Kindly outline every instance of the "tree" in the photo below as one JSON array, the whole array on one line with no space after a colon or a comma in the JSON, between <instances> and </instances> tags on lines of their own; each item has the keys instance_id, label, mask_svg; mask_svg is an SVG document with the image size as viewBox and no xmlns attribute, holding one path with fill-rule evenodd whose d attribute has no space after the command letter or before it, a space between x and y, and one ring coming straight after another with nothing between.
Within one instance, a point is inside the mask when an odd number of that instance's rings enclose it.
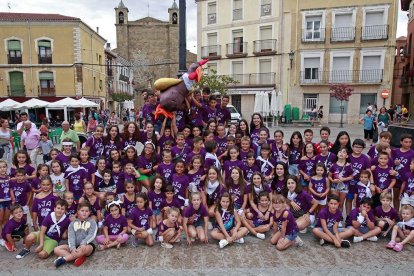
<instances>
[{"instance_id":1,"label":"tree","mask_svg":"<svg viewBox=\"0 0 414 276\"><path fill-rule=\"evenodd\" d=\"M135 95L124 92L120 92L116 93L111 93L110 96L111 96L113 101L118 102L122 102L132 100L134 99L134 96Z\"/></svg>"},{"instance_id":2,"label":"tree","mask_svg":"<svg viewBox=\"0 0 414 276\"><path fill-rule=\"evenodd\" d=\"M223 95L227 93L227 89L228 85L232 84L236 84L240 82L228 76L224 75L217 75L217 71L213 69L210 69L208 75L204 75L199 83L198 83L196 88L203 89L201 88L206 87L206 86L210 88L212 92L218 92Z\"/></svg>"},{"instance_id":3,"label":"tree","mask_svg":"<svg viewBox=\"0 0 414 276\"><path fill-rule=\"evenodd\" d=\"M330 84L329 89L330 92L331 90L331 95L341 102L341 107L340 105L341 113L340 126L342 129L343 125L343 113L344 109L343 105L343 101L349 101L349 98L354 90L353 88L346 84Z\"/></svg>"}]
</instances>

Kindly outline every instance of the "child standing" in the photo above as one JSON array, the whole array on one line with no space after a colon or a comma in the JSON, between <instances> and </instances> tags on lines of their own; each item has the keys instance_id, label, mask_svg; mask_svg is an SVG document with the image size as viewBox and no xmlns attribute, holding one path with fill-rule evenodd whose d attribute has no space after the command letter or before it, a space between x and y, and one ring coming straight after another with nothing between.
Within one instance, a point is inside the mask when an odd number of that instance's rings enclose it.
<instances>
[{"instance_id":1,"label":"child standing","mask_svg":"<svg viewBox=\"0 0 414 276\"><path fill-rule=\"evenodd\" d=\"M175 163L175 172L172 177L172 185L174 188L175 197L181 202L181 207L186 206L188 206L188 193L189 181L188 176L184 173L185 171L185 162L182 160L177 160Z\"/></svg>"},{"instance_id":2,"label":"child standing","mask_svg":"<svg viewBox=\"0 0 414 276\"><path fill-rule=\"evenodd\" d=\"M276 163L274 159L270 157L270 146L267 144L263 144L261 147L260 156L258 157L257 158L256 162L264 179L265 183L270 185L273 179L274 173L274 168Z\"/></svg>"},{"instance_id":3,"label":"child standing","mask_svg":"<svg viewBox=\"0 0 414 276\"><path fill-rule=\"evenodd\" d=\"M205 171L203 167L202 160L203 158L199 155L194 155L191 160L190 162L188 174L189 182L189 191L192 192L201 192L202 190L202 183L204 183L206 176Z\"/></svg>"},{"instance_id":4,"label":"child standing","mask_svg":"<svg viewBox=\"0 0 414 276\"><path fill-rule=\"evenodd\" d=\"M223 176L225 181L228 181L230 178L230 172L233 168L237 167L242 168L244 164L243 163L240 159L239 161L239 151L237 147L238 146L233 146L228 149L229 160L224 161L223 168Z\"/></svg>"},{"instance_id":5,"label":"child standing","mask_svg":"<svg viewBox=\"0 0 414 276\"><path fill-rule=\"evenodd\" d=\"M54 262L55 267L57 268L66 263L74 261L74 266L81 266L87 258L93 254L95 250L95 244L93 243L97 232L97 223L91 218L89 216L91 212L91 205L87 202L79 203L77 217L74 221L71 222L68 228L68 244L59 246L54 249L54 253L59 256Z\"/></svg>"},{"instance_id":6,"label":"child standing","mask_svg":"<svg viewBox=\"0 0 414 276\"><path fill-rule=\"evenodd\" d=\"M158 174L164 177L167 183L167 185L170 185L172 182L172 177L174 170L174 165L172 162L172 154L170 150L166 150L162 151L162 161L158 166L156 171L157 173Z\"/></svg>"},{"instance_id":7,"label":"child standing","mask_svg":"<svg viewBox=\"0 0 414 276\"><path fill-rule=\"evenodd\" d=\"M96 160L93 162L90 161L90 156L88 150L85 148L81 148L79 154L80 166L84 168L87 174L87 180L91 182L92 183L94 183L94 174L96 170L95 163Z\"/></svg>"},{"instance_id":8,"label":"child standing","mask_svg":"<svg viewBox=\"0 0 414 276\"><path fill-rule=\"evenodd\" d=\"M138 193L136 196L136 208L132 209L130 214L127 220L128 221L128 225L134 238L133 243L134 248L138 245L136 240L144 240L147 246L152 247L154 242L152 235L153 232L151 228L151 224L153 213L149 207L148 196L144 193Z\"/></svg>"},{"instance_id":9,"label":"child standing","mask_svg":"<svg viewBox=\"0 0 414 276\"><path fill-rule=\"evenodd\" d=\"M397 252L402 251L405 244L413 242L414 238L414 208L409 205L405 205L401 207L401 217L402 221L398 222L393 228L391 240L385 248L392 249Z\"/></svg>"},{"instance_id":10,"label":"child standing","mask_svg":"<svg viewBox=\"0 0 414 276\"><path fill-rule=\"evenodd\" d=\"M124 196L122 198L122 215L123 215L127 218L129 217L130 213L135 207L136 203L136 199L135 186L133 182L134 181L128 180L130 181L125 181L125 184L124 184L126 192Z\"/></svg>"},{"instance_id":11,"label":"child standing","mask_svg":"<svg viewBox=\"0 0 414 276\"><path fill-rule=\"evenodd\" d=\"M234 167L230 172L230 178L226 183L226 187L228 192L232 198L232 200L234 207L238 212L240 216L242 215L247 206L248 200L248 194L249 192L246 186L245 179L244 181L242 170L238 167Z\"/></svg>"},{"instance_id":12,"label":"child standing","mask_svg":"<svg viewBox=\"0 0 414 276\"><path fill-rule=\"evenodd\" d=\"M400 196L401 200L401 205L410 205L414 207L414 158L412 158L410 164L410 171L404 174L403 181L401 188Z\"/></svg>"},{"instance_id":13,"label":"child standing","mask_svg":"<svg viewBox=\"0 0 414 276\"><path fill-rule=\"evenodd\" d=\"M151 227L154 228L161 223L162 219L161 210L160 205L161 207L161 204L165 198L164 190L167 185L165 179L161 176L158 175L152 180L151 185L151 190L147 193L149 201L149 206L150 208L153 212L153 218Z\"/></svg>"},{"instance_id":14,"label":"child standing","mask_svg":"<svg viewBox=\"0 0 414 276\"><path fill-rule=\"evenodd\" d=\"M29 203L31 202L32 196L32 191L31 186L28 180L25 180L25 173L24 169L17 169L15 175L15 179L14 181L10 181L10 185L15 197L15 204L18 204L22 206L24 213L26 219L27 219L27 215L29 212Z\"/></svg>"},{"instance_id":15,"label":"child standing","mask_svg":"<svg viewBox=\"0 0 414 276\"><path fill-rule=\"evenodd\" d=\"M41 133L40 136L39 149L39 153L43 155L43 162L45 163L49 161L50 159L49 153L53 147L53 145L52 141L48 139L48 137L47 133Z\"/></svg>"},{"instance_id":16,"label":"child standing","mask_svg":"<svg viewBox=\"0 0 414 276\"><path fill-rule=\"evenodd\" d=\"M10 178L7 174L7 165L6 161L2 160L0 160L0 228L2 228L3 224L3 222L8 220L10 216L10 209L11 205L14 205L15 201L16 201L13 189L12 188L10 182ZM0 231L0 236L1 234L1 229Z\"/></svg>"},{"instance_id":17,"label":"child standing","mask_svg":"<svg viewBox=\"0 0 414 276\"><path fill-rule=\"evenodd\" d=\"M208 238L207 231L209 218L207 209L202 203L201 192L193 192L190 196L190 200L191 204L183 210L183 227L187 237L187 244L190 245L194 242L196 238L203 242L208 243Z\"/></svg>"},{"instance_id":18,"label":"child standing","mask_svg":"<svg viewBox=\"0 0 414 276\"><path fill-rule=\"evenodd\" d=\"M321 163L317 163L315 167L315 175L311 177L309 184L309 190L313 197L317 200L319 205L318 207L318 211L320 210L326 205L327 201L327 195L329 194L330 190L330 186L329 181L326 175L326 170L325 166Z\"/></svg>"},{"instance_id":19,"label":"child standing","mask_svg":"<svg viewBox=\"0 0 414 276\"><path fill-rule=\"evenodd\" d=\"M226 188L223 182L219 168L214 167L210 167L207 172L207 179L206 179L202 195L203 199L203 204L207 206L210 218L215 216L216 203L219 198L226 190Z\"/></svg>"},{"instance_id":20,"label":"child standing","mask_svg":"<svg viewBox=\"0 0 414 276\"><path fill-rule=\"evenodd\" d=\"M315 158L316 151L312 143L310 143L312 142L306 143L304 147L305 155L300 159L298 168L301 176L301 184L306 190L309 185L309 182L311 178L314 174L316 161Z\"/></svg>"},{"instance_id":21,"label":"child standing","mask_svg":"<svg viewBox=\"0 0 414 276\"><path fill-rule=\"evenodd\" d=\"M362 170L359 177L359 181L356 186L356 207L359 207L363 198L372 198L372 196L375 192L375 185L371 184L370 180L371 176L371 175L370 171L366 170Z\"/></svg>"},{"instance_id":22,"label":"child standing","mask_svg":"<svg viewBox=\"0 0 414 276\"><path fill-rule=\"evenodd\" d=\"M378 154L378 164L372 172L373 176L373 180L375 185L375 190L376 194L373 197L374 207L380 206L380 194L383 192L387 192L391 193L392 190L396 183L395 175L399 174L389 165L389 157L388 153L382 152Z\"/></svg>"},{"instance_id":23,"label":"child standing","mask_svg":"<svg viewBox=\"0 0 414 276\"><path fill-rule=\"evenodd\" d=\"M318 144L319 146L319 153L315 158L316 163L323 163L327 171L329 171L329 170L333 163L334 164L336 159L336 155L330 151L329 150L329 142L324 140Z\"/></svg>"},{"instance_id":24,"label":"child standing","mask_svg":"<svg viewBox=\"0 0 414 276\"><path fill-rule=\"evenodd\" d=\"M104 250L113 247L117 247L118 250L121 246L121 245L126 243L129 237L127 233L127 225L128 227L127 219L121 213L121 206L119 201L113 201L107 205L108 210L109 208L110 213L105 217L103 231L104 234L96 237L96 240L99 245L98 250Z\"/></svg>"},{"instance_id":25,"label":"child standing","mask_svg":"<svg viewBox=\"0 0 414 276\"><path fill-rule=\"evenodd\" d=\"M290 175L299 176L299 170L298 168L300 159L301 159L304 146L304 145L301 133L298 131L294 131L296 132L293 132L290 139L289 150L289 173Z\"/></svg>"},{"instance_id":26,"label":"child standing","mask_svg":"<svg viewBox=\"0 0 414 276\"><path fill-rule=\"evenodd\" d=\"M216 154L218 149L217 142L215 141L206 141L205 143L205 147L206 153L205 158L204 167L206 171L212 166L214 166L219 169L221 169L221 164Z\"/></svg>"},{"instance_id":27,"label":"child standing","mask_svg":"<svg viewBox=\"0 0 414 276\"><path fill-rule=\"evenodd\" d=\"M86 183L87 175L86 170L82 167L80 166L80 162L78 156L74 155L73 154L70 158L70 166L68 166L65 172L66 185L66 189L74 194L75 200L75 201L79 200L83 193L83 184Z\"/></svg>"},{"instance_id":28,"label":"child standing","mask_svg":"<svg viewBox=\"0 0 414 276\"><path fill-rule=\"evenodd\" d=\"M61 165L59 161L55 160L51 162L51 172L50 177L52 181L53 187L53 192L57 194L61 199L63 195L66 190L66 185L65 175L62 170L63 170L63 166Z\"/></svg>"},{"instance_id":29,"label":"child standing","mask_svg":"<svg viewBox=\"0 0 414 276\"><path fill-rule=\"evenodd\" d=\"M244 166L242 166L242 167L244 171L244 175L245 179L248 184L251 184L253 174L256 172L260 172L261 171L259 166L257 165L254 153L252 152L250 152L247 156L246 162Z\"/></svg>"},{"instance_id":30,"label":"child standing","mask_svg":"<svg viewBox=\"0 0 414 276\"><path fill-rule=\"evenodd\" d=\"M59 198L53 193L52 182L49 176L42 178L40 185L41 190L35 197L32 204L33 226L37 232L40 225L41 226L43 221L53 210L56 202Z\"/></svg>"}]
</instances>

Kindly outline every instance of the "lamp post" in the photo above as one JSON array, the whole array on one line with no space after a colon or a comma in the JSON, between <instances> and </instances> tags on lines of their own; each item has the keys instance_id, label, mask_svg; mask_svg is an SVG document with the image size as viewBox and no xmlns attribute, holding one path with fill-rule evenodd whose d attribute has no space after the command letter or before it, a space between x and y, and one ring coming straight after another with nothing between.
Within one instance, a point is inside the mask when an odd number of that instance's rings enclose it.
<instances>
[{"instance_id":1,"label":"lamp post","mask_svg":"<svg viewBox=\"0 0 414 276\"><path fill-rule=\"evenodd\" d=\"M293 50L291 50L288 54L290 62L290 68L292 68L293 60L294 60L294 56L295 54Z\"/></svg>"},{"instance_id":2,"label":"lamp post","mask_svg":"<svg viewBox=\"0 0 414 276\"><path fill-rule=\"evenodd\" d=\"M179 70L177 76L180 77L187 71L186 68L186 0L180 0L179 3Z\"/></svg>"}]
</instances>

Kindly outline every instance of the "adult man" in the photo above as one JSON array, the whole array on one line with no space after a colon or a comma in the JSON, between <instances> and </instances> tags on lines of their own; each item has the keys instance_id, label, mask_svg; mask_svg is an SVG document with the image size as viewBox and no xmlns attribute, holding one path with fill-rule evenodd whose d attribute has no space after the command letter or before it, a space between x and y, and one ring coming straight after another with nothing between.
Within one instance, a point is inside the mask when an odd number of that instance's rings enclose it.
<instances>
[{"instance_id":1,"label":"adult man","mask_svg":"<svg viewBox=\"0 0 414 276\"><path fill-rule=\"evenodd\" d=\"M37 129L32 127L32 123L29 121L25 121L23 124L24 130L21 135L21 148L25 148L27 151L29 155L32 162L32 166L36 167L38 150L40 139L40 133Z\"/></svg>"},{"instance_id":2,"label":"adult man","mask_svg":"<svg viewBox=\"0 0 414 276\"><path fill-rule=\"evenodd\" d=\"M17 124L16 129L17 133L21 136L24 130L24 122L28 121L28 114L26 112L22 112L20 115L20 122ZM37 129L36 125L33 123L31 123L33 129Z\"/></svg>"},{"instance_id":3,"label":"adult man","mask_svg":"<svg viewBox=\"0 0 414 276\"><path fill-rule=\"evenodd\" d=\"M70 125L68 121L63 121L62 123L62 127L63 131L61 135L60 140L62 141L67 138L69 138L75 145L76 143L76 149L78 153L80 149L80 143L78 135L74 130L70 129Z\"/></svg>"}]
</instances>

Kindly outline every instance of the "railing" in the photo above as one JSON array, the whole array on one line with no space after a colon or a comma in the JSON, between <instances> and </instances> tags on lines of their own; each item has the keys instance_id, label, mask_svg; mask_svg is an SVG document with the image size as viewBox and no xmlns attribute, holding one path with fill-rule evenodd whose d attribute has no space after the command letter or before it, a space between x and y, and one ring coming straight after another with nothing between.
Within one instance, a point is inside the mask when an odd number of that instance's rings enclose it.
<instances>
[{"instance_id":1,"label":"railing","mask_svg":"<svg viewBox=\"0 0 414 276\"><path fill-rule=\"evenodd\" d=\"M243 13L242 9L234 9L233 12L233 20L241 20L242 18Z\"/></svg>"},{"instance_id":2,"label":"railing","mask_svg":"<svg viewBox=\"0 0 414 276\"><path fill-rule=\"evenodd\" d=\"M56 96L56 91L55 87L51 87L45 88L38 87L38 91L40 96L43 97L52 97Z\"/></svg>"},{"instance_id":3,"label":"railing","mask_svg":"<svg viewBox=\"0 0 414 276\"><path fill-rule=\"evenodd\" d=\"M121 74L120 73L119 78L120 81L129 82L129 77Z\"/></svg>"},{"instance_id":4,"label":"railing","mask_svg":"<svg viewBox=\"0 0 414 276\"><path fill-rule=\"evenodd\" d=\"M51 64L52 62L52 55L39 55L38 58L38 63L41 64Z\"/></svg>"},{"instance_id":5,"label":"railing","mask_svg":"<svg viewBox=\"0 0 414 276\"><path fill-rule=\"evenodd\" d=\"M257 40L253 42L253 53L256 55L262 55L275 54L276 52L276 39L267 39L265 40Z\"/></svg>"},{"instance_id":6,"label":"railing","mask_svg":"<svg viewBox=\"0 0 414 276\"><path fill-rule=\"evenodd\" d=\"M366 26L362 27L362 40L377 40L388 39L388 25L373 25L371 26Z\"/></svg>"},{"instance_id":7,"label":"railing","mask_svg":"<svg viewBox=\"0 0 414 276\"><path fill-rule=\"evenodd\" d=\"M9 54L8 56L8 64L22 64L22 59L21 55L20 57L11 57Z\"/></svg>"},{"instance_id":8,"label":"railing","mask_svg":"<svg viewBox=\"0 0 414 276\"><path fill-rule=\"evenodd\" d=\"M325 40L325 28L321 28L317 29L302 29L302 42L324 42Z\"/></svg>"},{"instance_id":9,"label":"railing","mask_svg":"<svg viewBox=\"0 0 414 276\"><path fill-rule=\"evenodd\" d=\"M107 76L113 76L113 70L111 69L107 69Z\"/></svg>"},{"instance_id":10,"label":"railing","mask_svg":"<svg viewBox=\"0 0 414 276\"><path fill-rule=\"evenodd\" d=\"M238 83L234 84L230 84L229 87L233 87L254 86L274 86L276 83L276 73L271 72L273 73L266 73L244 74L238 74L228 75L232 78L238 82Z\"/></svg>"},{"instance_id":11,"label":"railing","mask_svg":"<svg viewBox=\"0 0 414 276\"><path fill-rule=\"evenodd\" d=\"M383 80L383 75L384 73L382 69L372 69L368 70L344 70L322 71L318 71L314 72L301 71L300 78L300 84L318 84L341 83L381 83Z\"/></svg>"},{"instance_id":12,"label":"railing","mask_svg":"<svg viewBox=\"0 0 414 276\"><path fill-rule=\"evenodd\" d=\"M202 46L201 49L201 56L204 60L206 58L213 59L220 59L221 57L221 45L211 45L207 46Z\"/></svg>"},{"instance_id":13,"label":"railing","mask_svg":"<svg viewBox=\"0 0 414 276\"><path fill-rule=\"evenodd\" d=\"M20 84L20 85L7 86L8 94L9 97L24 97L25 95L25 86L24 84Z\"/></svg>"},{"instance_id":14,"label":"railing","mask_svg":"<svg viewBox=\"0 0 414 276\"><path fill-rule=\"evenodd\" d=\"M243 57L247 56L247 42L243 42L241 43L231 43L227 44L226 56L231 58L232 57Z\"/></svg>"},{"instance_id":15,"label":"railing","mask_svg":"<svg viewBox=\"0 0 414 276\"><path fill-rule=\"evenodd\" d=\"M215 24L216 22L216 13L212 13L208 14L208 24Z\"/></svg>"},{"instance_id":16,"label":"railing","mask_svg":"<svg viewBox=\"0 0 414 276\"><path fill-rule=\"evenodd\" d=\"M331 39L331 41L337 42L340 41L354 41L355 37L355 27L339 27L337 28L332 28Z\"/></svg>"}]
</instances>

